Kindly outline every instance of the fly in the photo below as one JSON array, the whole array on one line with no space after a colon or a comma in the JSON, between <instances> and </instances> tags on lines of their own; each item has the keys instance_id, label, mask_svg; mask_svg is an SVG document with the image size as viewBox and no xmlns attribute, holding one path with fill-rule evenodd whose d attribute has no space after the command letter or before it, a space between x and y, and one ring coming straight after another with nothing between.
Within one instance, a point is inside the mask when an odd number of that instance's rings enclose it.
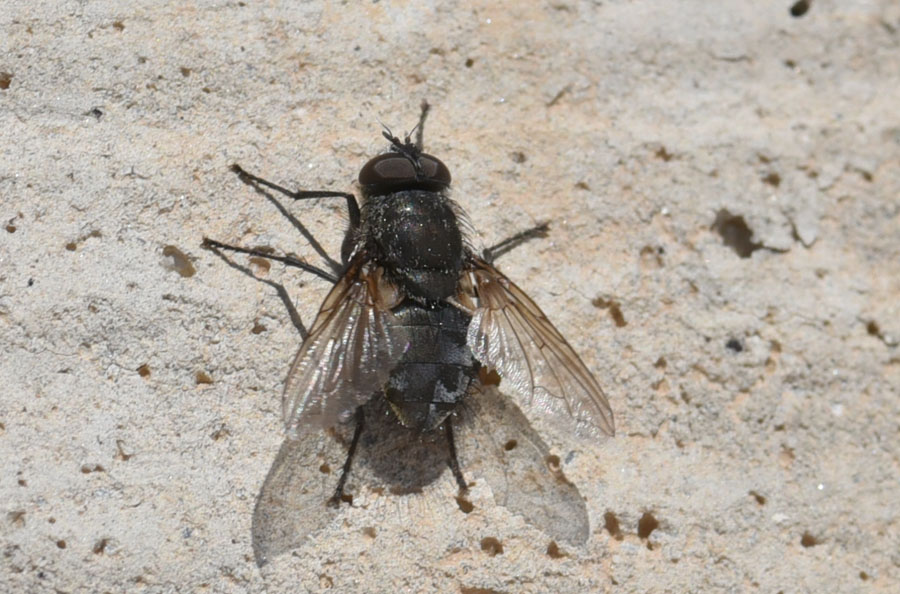
<instances>
[{"instance_id":1,"label":"fly","mask_svg":"<svg viewBox=\"0 0 900 594\"><path fill-rule=\"evenodd\" d=\"M423 152L422 133L429 105L423 103L415 142L409 134L402 140L384 128L390 150L367 161L358 175L362 203L351 193L327 191L292 191L231 166L245 183L277 191L295 200L335 198L346 200L349 220L337 275L298 259L203 239L204 248L228 250L276 260L316 275L333 283L290 368L283 392L282 411L288 437L260 495L254 520L254 545L260 564L288 547L297 545L328 516L313 511L314 518L298 519L302 511L286 504L283 491L296 490L304 505L314 505L316 478L296 476L298 465L316 465L328 447L322 430L344 430L345 458L331 494L319 500L333 507L350 498L344 493L358 447L368 427L387 423L384 432L408 435L413 442L441 449L463 499L468 488L459 456L457 424L466 419L474 443L483 440L470 458L477 459L481 449L504 448L508 457L516 438L490 446L494 429L484 424L490 419L549 457L546 445L529 429L518 408L528 417L549 415L557 425L588 438L614 434L613 413L596 379L537 305L494 266L494 258L523 241L546 234L547 224L521 232L480 253L473 248L464 231L469 225L463 210L450 198L451 172L439 158ZM576 541L587 538L587 514L574 486L541 459L536 461L545 483L557 482L557 499L571 500L584 524L573 536L571 527L553 528L566 518L549 518L538 501L512 505L540 528ZM497 372L516 406L498 398L482 380L489 371ZM552 488L542 484L532 499ZM392 454L391 464L405 466Z\"/></svg>"}]
</instances>

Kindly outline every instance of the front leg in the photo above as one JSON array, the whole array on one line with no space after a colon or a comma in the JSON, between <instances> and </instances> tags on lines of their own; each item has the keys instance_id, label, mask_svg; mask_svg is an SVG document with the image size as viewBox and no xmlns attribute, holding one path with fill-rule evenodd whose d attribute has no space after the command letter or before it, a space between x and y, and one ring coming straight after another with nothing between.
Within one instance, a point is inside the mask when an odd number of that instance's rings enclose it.
<instances>
[{"instance_id":1,"label":"front leg","mask_svg":"<svg viewBox=\"0 0 900 594\"><path fill-rule=\"evenodd\" d=\"M342 192L319 190L321 191L293 191L247 172L237 164L233 164L231 168L245 183L258 184L277 191L295 200L335 197L345 198L347 202L348 214L350 224L350 228L353 232L359 227L360 221L360 209L357 201L354 195L350 193Z\"/></svg>"}]
</instances>

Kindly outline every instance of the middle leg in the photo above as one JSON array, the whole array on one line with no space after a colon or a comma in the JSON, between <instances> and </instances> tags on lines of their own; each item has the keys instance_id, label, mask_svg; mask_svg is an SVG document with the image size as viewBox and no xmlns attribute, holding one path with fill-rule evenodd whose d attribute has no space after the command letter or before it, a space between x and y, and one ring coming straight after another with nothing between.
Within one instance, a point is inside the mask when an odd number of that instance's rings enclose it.
<instances>
[{"instance_id":1,"label":"middle leg","mask_svg":"<svg viewBox=\"0 0 900 594\"><path fill-rule=\"evenodd\" d=\"M546 237L549 231L550 222L544 222L510 236L488 248L483 251L483 259L491 265L500 256L510 251L525 242L535 238L541 238Z\"/></svg>"},{"instance_id":2,"label":"middle leg","mask_svg":"<svg viewBox=\"0 0 900 594\"><path fill-rule=\"evenodd\" d=\"M212 251L222 250L222 249L280 262L286 265L296 267L308 272L312 273L335 284L339 280L337 276L316 266L309 264L302 260L288 256L280 256L272 254L259 250L234 246L204 237L201 246Z\"/></svg>"}]
</instances>

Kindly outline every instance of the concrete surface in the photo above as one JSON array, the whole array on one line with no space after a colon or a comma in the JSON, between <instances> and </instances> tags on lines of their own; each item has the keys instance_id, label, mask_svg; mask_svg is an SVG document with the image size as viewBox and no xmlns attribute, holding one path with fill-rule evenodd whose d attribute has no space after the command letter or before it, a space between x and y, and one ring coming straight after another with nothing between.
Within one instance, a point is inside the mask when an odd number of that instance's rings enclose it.
<instances>
[{"instance_id":1,"label":"concrete surface","mask_svg":"<svg viewBox=\"0 0 900 594\"><path fill-rule=\"evenodd\" d=\"M790 15L791 2L365 2L7 2L0 14L0 409L0 590L7 592L254 592L267 591L414 592L889 592L900 582L900 416L900 108L900 6L895 0L815 1L803 16ZM300 339L277 292L200 248L202 236L317 257L278 209L227 170L233 162L291 187L351 190L360 165L383 148L378 118L400 132L412 127L422 98L433 103L425 144L451 168L456 196L486 244L543 219L553 221L552 235L505 255L499 266L533 296L595 371L616 412L617 437L590 445L546 435L587 505L593 532L584 547L548 547L549 537L493 501L489 488L474 489L475 511L467 515L437 490L345 509L304 546L259 570L253 560L249 528L255 500L282 440L279 390ZM234 258L264 280L282 284L307 324L329 287L292 269ZM339 203L287 205L335 255L344 221Z\"/></svg>"}]
</instances>

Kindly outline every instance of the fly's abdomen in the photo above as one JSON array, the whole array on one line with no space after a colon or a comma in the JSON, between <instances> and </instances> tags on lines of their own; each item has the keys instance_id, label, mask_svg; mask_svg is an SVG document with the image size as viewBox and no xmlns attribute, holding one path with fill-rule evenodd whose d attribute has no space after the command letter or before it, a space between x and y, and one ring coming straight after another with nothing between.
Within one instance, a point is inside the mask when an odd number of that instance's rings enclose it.
<instances>
[{"instance_id":1,"label":"fly's abdomen","mask_svg":"<svg viewBox=\"0 0 900 594\"><path fill-rule=\"evenodd\" d=\"M480 366L466 345L466 332L471 317L447 303L439 303L432 307L406 302L394 310L398 323L406 328L409 339L409 347L391 374L385 393L394 411L405 426L425 431L435 428L449 415L466 394Z\"/></svg>"}]
</instances>

